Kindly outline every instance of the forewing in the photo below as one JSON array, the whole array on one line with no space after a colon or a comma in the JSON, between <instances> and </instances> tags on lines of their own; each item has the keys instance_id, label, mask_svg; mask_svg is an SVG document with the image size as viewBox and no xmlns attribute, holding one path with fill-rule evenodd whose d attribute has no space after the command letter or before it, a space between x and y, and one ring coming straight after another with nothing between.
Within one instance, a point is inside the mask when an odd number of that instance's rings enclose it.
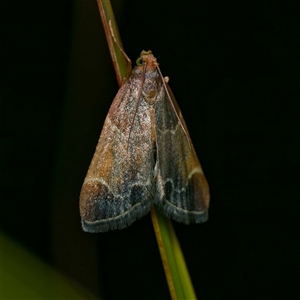
<instances>
[{"instance_id":1,"label":"forewing","mask_svg":"<svg viewBox=\"0 0 300 300\"><path fill-rule=\"evenodd\" d=\"M140 85L142 83L140 78L132 76L120 89L113 102L108 114L93 158L83 185L80 197L80 208L83 230L90 232L102 232L117 228L120 229L125 227L132 223L135 219L140 218L148 212L153 201L153 173L154 161L152 144L151 139L151 122L149 106L142 96L138 108L138 112L135 116L133 126L132 122L138 101Z\"/></svg>"},{"instance_id":2,"label":"forewing","mask_svg":"<svg viewBox=\"0 0 300 300\"><path fill-rule=\"evenodd\" d=\"M170 88L168 87L169 94L181 121L181 125L178 119L171 104L168 96L164 88L162 88L156 102L155 111L155 120L157 155L157 163L156 168L157 172L156 185L157 193L155 202L164 213L175 220L181 222L188 224L193 222L198 223L206 221L208 217L209 195L209 188L193 146L185 123L180 110ZM182 126L185 128L186 133L184 133Z\"/></svg>"}]
</instances>

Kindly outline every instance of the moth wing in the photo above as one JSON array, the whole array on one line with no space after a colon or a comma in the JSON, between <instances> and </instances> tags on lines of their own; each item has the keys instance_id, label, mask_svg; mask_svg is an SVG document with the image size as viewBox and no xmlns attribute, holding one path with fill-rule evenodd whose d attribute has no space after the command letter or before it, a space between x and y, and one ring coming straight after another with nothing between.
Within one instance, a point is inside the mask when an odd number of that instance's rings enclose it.
<instances>
[{"instance_id":1,"label":"moth wing","mask_svg":"<svg viewBox=\"0 0 300 300\"><path fill-rule=\"evenodd\" d=\"M82 188L80 198L80 210L83 229L89 232L104 232L113 229L121 229L131 224L132 222L146 214L150 209L154 193L153 178L154 159L151 138L151 123L149 106L142 96L138 108L138 112L135 116L133 126L132 122L138 101L139 93L139 87L141 88L141 79L132 75L126 83L121 87L114 100L107 116L99 139L98 144Z\"/></svg>"},{"instance_id":2,"label":"moth wing","mask_svg":"<svg viewBox=\"0 0 300 300\"><path fill-rule=\"evenodd\" d=\"M168 216L179 222L187 224L192 223L200 223L208 220L209 194L209 187L191 141L186 125L171 89L167 86L170 96L181 122L181 125L170 102L170 100L164 88L162 88L156 102L155 111L155 122L157 154L157 163L156 168L157 172L156 183L156 187L157 193L155 202L162 211ZM185 128L186 134L183 132L182 126Z\"/></svg>"}]
</instances>

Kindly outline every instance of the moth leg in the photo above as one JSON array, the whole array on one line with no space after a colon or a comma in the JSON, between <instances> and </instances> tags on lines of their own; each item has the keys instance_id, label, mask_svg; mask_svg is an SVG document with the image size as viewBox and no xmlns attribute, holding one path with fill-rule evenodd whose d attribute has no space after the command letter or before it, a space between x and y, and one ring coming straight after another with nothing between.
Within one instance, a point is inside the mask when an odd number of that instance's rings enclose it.
<instances>
[{"instance_id":1,"label":"moth leg","mask_svg":"<svg viewBox=\"0 0 300 300\"><path fill-rule=\"evenodd\" d=\"M109 25L112 37L115 43L118 47L120 51L121 51L128 63L128 64L130 67L131 69L132 63L130 59L125 52L121 46L117 41L115 37L114 32L112 27L112 23L110 19L109 21Z\"/></svg>"}]
</instances>

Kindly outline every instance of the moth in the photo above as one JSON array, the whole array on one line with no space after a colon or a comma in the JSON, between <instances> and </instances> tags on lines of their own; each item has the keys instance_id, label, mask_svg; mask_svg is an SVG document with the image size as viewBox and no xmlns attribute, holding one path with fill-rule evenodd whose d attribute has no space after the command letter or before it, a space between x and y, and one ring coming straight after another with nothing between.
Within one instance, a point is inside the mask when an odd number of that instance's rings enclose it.
<instances>
[{"instance_id":1,"label":"moth","mask_svg":"<svg viewBox=\"0 0 300 300\"><path fill-rule=\"evenodd\" d=\"M156 59L150 51L142 51L136 67L132 71L131 75L119 90L109 110L93 157L81 190L80 199L80 212L84 231L91 232L104 232L115 229L121 229L126 227L149 212L151 205L155 204L165 215L184 224L205 222L208 218L209 197L209 188L189 135L188 130L177 103L169 86L167 77L163 78Z\"/></svg>"}]
</instances>

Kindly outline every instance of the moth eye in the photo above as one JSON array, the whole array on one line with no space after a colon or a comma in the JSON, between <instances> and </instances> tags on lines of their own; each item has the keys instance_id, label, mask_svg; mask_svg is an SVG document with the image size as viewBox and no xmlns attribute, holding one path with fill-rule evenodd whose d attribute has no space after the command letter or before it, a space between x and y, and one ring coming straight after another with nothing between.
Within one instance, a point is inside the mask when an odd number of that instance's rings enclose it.
<instances>
[{"instance_id":1,"label":"moth eye","mask_svg":"<svg viewBox=\"0 0 300 300\"><path fill-rule=\"evenodd\" d=\"M143 65L143 61L144 62L142 57L139 57L136 61L136 65L140 66Z\"/></svg>"}]
</instances>

